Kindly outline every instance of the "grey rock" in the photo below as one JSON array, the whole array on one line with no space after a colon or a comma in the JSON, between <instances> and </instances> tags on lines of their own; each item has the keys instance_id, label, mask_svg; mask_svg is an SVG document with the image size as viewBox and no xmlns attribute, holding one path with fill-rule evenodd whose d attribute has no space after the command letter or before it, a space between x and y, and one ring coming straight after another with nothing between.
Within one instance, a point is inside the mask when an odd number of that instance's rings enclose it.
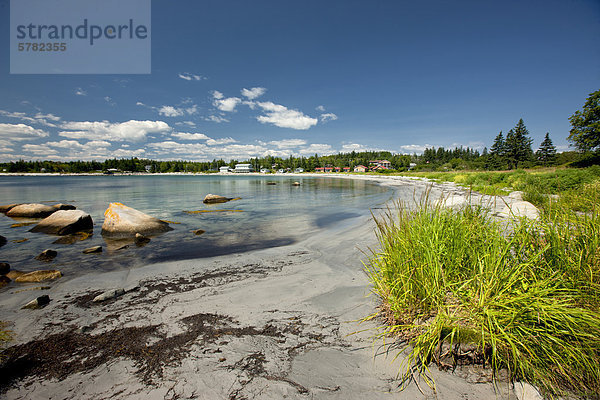
<instances>
[{"instance_id":1,"label":"grey rock","mask_svg":"<svg viewBox=\"0 0 600 400\"><path fill-rule=\"evenodd\" d=\"M7 239L4 236L0 235L0 247L6 244L7 243Z\"/></svg>"},{"instance_id":2,"label":"grey rock","mask_svg":"<svg viewBox=\"0 0 600 400\"><path fill-rule=\"evenodd\" d=\"M222 203L232 200L233 199L229 198L223 196L211 194L207 194L209 195L206 195L203 201L203 203L207 204Z\"/></svg>"},{"instance_id":3,"label":"grey rock","mask_svg":"<svg viewBox=\"0 0 600 400\"><path fill-rule=\"evenodd\" d=\"M46 249L41 253L37 256L34 258L37 260L45 262L49 262L53 260L57 255L57 251L49 249Z\"/></svg>"},{"instance_id":4,"label":"grey rock","mask_svg":"<svg viewBox=\"0 0 600 400\"><path fill-rule=\"evenodd\" d=\"M84 249L83 252L84 254L101 253L102 251L102 246L95 246Z\"/></svg>"},{"instance_id":5,"label":"grey rock","mask_svg":"<svg viewBox=\"0 0 600 400\"><path fill-rule=\"evenodd\" d=\"M523 192L521 191L513 191L507 196L511 199L513 199L519 201L523 201Z\"/></svg>"},{"instance_id":6,"label":"grey rock","mask_svg":"<svg viewBox=\"0 0 600 400\"><path fill-rule=\"evenodd\" d=\"M41 308L50 303L50 299L48 295L42 295L44 296L40 296L23 306L22 309L36 309Z\"/></svg>"},{"instance_id":7,"label":"grey rock","mask_svg":"<svg viewBox=\"0 0 600 400\"><path fill-rule=\"evenodd\" d=\"M144 235L148 235L166 232L172 230L168 223L127 206L120 203L111 203L105 213L105 219L102 228L102 234L106 236L119 237L130 237L134 236L138 233Z\"/></svg>"},{"instance_id":8,"label":"grey rock","mask_svg":"<svg viewBox=\"0 0 600 400\"><path fill-rule=\"evenodd\" d=\"M95 302L101 302L115 298L121 296L125 294L125 290L122 288L118 288L120 289L115 289L109 290L95 297L92 301Z\"/></svg>"},{"instance_id":9,"label":"grey rock","mask_svg":"<svg viewBox=\"0 0 600 400\"><path fill-rule=\"evenodd\" d=\"M4 205L0 205L0 213L4 213L5 214L9 211L16 206L22 204L20 203L13 203L15 204Z\"/></svg>"},{"instance_id":10,"label":"grey rock","mask_svg":"<svg viewBox=\"0 0 600 400\"><path fill-rule=\"evenodd\" d=\"M28 204L23 204L17 205L11 208L6 214L7 216L12 217L42 218L44 218L52 214L58 210L53 207L47 205L35 203L30 203Z\"/></svg>"},{"instance_id":11,"label":"grey rock","mask_svg":"<svg viewBox=\"0 0 600 400\"><path fill-rule=\"evenodd\" d=\"M520 400L543 400L543 397L536 388L528 383L524 382L516 382L514 385L514 390L516 397Z\"/></svg>"},{"instance_id":12,"label":"grey rock","mask_svg":"<svg viewBox=\"0 0 600 400\"><path fill-rule=\"evenodd\" d=\"M151 239L137 232L134 239L136 246L141 247L145 246L145 245L151 241Z\"/></svg>"},{"instance_id":13,"label":"grey rock","mask_svg":"<svg viewBox=\"0 0 600 400\"><path fill-rule=\"evenodd\" d=\"M34 227L29 232L36 232L60 235L67 235L82 231L89 231L93 229L93 222L90 215L80 210L60 210L55 212L41 221Z\"/></svg>"}]
</instances>

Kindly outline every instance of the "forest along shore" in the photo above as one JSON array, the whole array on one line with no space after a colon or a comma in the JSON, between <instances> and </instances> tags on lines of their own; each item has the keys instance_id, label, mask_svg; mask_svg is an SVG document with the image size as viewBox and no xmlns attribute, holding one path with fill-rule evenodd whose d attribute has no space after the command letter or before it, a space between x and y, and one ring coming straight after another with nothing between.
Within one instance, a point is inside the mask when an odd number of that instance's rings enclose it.
<instances>
[{"instance_id":1,"label":"forest along shore","mask_svg":"<svg viewBox=\"0 0 600 400\"><path fill-rule=\"evenodd\" d=\"M368 296L370 289L361 261L365 259L363 252L376 245L373 222L364 216L344 221L297 244L230 256L162 263L128 270L89 275L56 284L48 293L52 301L40 310L21 310L22 303L32 295L26 292L4 294L0 299L0 320L8 321L15 336L2 367L1 390L5 398L147 397L152 398L305 398L309 395L320 398L423 398L433 393L423 380L410 381L402 392L397 378L400 365L393 348L381 347L374 339L376 322L356 322L373 313L378 299ZM446 399L475 398L495 398L499 389L505 396L513 393L505 385L495 389L486 370L473 367L457 369L453 374L432 369L438 396ZM448 207L476 201L494 203L494 198L472 194L452 184L434 184L430 190L431 200L443 196ZM422 180L397 177L383 177L376 180L385 185L411 185L417 198L428 190L429 183ZM114 294L99 302L92 301L103 293ZM521 202L518 198L505 198L508 203ZM352 175L352 179L374 179ZM506 204L501 202L498 216Z\"/></svg>"}]
</instances>

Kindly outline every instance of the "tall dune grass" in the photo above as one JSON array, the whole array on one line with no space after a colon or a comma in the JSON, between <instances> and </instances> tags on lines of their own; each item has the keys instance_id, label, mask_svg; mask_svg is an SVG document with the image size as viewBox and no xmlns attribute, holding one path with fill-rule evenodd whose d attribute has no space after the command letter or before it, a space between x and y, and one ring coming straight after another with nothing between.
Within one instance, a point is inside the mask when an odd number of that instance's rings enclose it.
<instances>
[{"instance_id":1,"label":"tall dune grass","mask_svg":"<svg viewBox=\"0 0 600 400\"><path fill-rule=\"evenodd\" d=\"M494 372L506 369L511 380L524 380L536 385L550 395L565 391L598 398L600 391L600 222L597 208L580 216L558 202L543 213L540 221L517 220L508 233L481 208L466 207L457 211L429 205L425 200L415 212L397 204L383 215L375 218L380 249L372 254L366 268L373 285L373 290L382 300L378 315L386 320L383 334L397 336L403 340L409 355L402 369L407 374L414 369L426 373L432 362L444 367L454 367L460 362L461 347L475 348L477 355L474 359L492 368Z\"/></svg>"}]
</instances>

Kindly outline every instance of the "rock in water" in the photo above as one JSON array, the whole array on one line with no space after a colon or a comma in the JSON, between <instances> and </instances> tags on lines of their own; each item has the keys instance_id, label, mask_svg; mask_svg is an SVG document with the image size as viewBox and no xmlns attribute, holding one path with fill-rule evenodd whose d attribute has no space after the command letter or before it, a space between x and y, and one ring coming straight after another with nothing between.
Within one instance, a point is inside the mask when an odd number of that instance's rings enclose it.
<instances>
[{"instance_id":1,"label":"rock in water","mask_svg":"<svg viewBox=\"0 0 600 400\"><path fill-rule=\"evenodd\" d=\"M0 247L5 245L7 243L7 239L4 236L0 235Z\"/></svg>"},{"instance_id":2,"label":"rock in water","mask_svg":"<svg viewBox=\"0 0 600 400\"><path fill-rule=\"evenodd\" d=\"M204 231L206 230L199 229L195 230L192 232L196 235L201 235L206 232Z\"/></svg>"},{"instance_id":3,"label":"rock in water","mask_svg":"<svg viewBox=\"0 0 600 400\"><path fill-rule=\"evenodd\" d=\"M102 235L128 237L134 236L137 232L143 235L148 235L165 232L172 230L169 224L132 208L119 203L110 203L109 208L104 212L105 218L102 228Z\"/></svg>"},{"instance_id":4,"label":"rock in water","mask_svg":"<svg viewBox=\"0 0 600 400\"><path fill-rule=\"evenodd\" d=\"M299 181L298 183L297 181L293 183L293 186L300 186L301 185Z\"/></svg>"},{"instance_id":5,"label":"rock in water","mask_svg":"<svg viewBox=\"0 0 600 400\"><path fill-rule=\"evenodd\" d=\"M18 277L23 275L26 273L16 270L12 270L5 275L12 280L14 280Z\"/></svg>"},{"instance_id":6,"label":"rock in water","mask_svg":"<svg viewBox=\"0 0 600 400\"><path fill-rule=\"evenodd\" d=\"M42 204L34 203L24 204L17 205L11 208L6 214L7 216L12 217L44 218L52 214L58 210L53 207Z\"/></svg>"},{"instance_id":7,"label":"rock in water","mask_svg":"<svg viewBox=\"0 0 600 400\"><path fill-rule=\"evenodd\" d=\"M43 295L31 301L22 307L22 309L36 309L41 308L50 303L50 299L48 295Z\"/></svg>"},{"instance_id":8,"label":"rock in water","mask_svg":"<svg viewBox=\"0 0 600 400\"><path fill-rule=\"evenodd\" d=\"M55 250L47 249L40 253L37 257L36 255L35 259L40 261L49 262L53 260L57 255L57 253Z\"/></svg>"},{"instance_id":9,"label":"rock in water","mask_svg":"<svg viewBox=\"0 0 600 400\"><path fill-rule=\"evenodd\" d=\"M102 252L102 246L92 246L94 247L87 248L83 250L84 255L85 254L98 253Z\"/></svg>"},{"instance_id":10,"label":"rock in water","mask_svg":"<svg viewBox=\"0 0 600 400\"><path fill-rule=\"evenodd\" d=\"M76 208L74 205L68 204L59 203L52 206L58 210L75 210Z\"/></svg>"},{"instance_id":11,"label":"rock in water","mask_svg":"<svg viewBox=\"0 0 600 400\"><path fill-rule=\"evenodd\" d=\"M0 213L4 213L5 214L13 208L18 205L20 205L20 203L16 203L14 204L4 205L0 205Z\"/></svg>"},{"instance_id":12,"label":"rock in water","mask_svg":"<svg viewBox=\"0 0 600 400\"><path fill-rule=\"evenodd\" d=\"M7 263L2 262L1 264L0 262L0 275L5 275L9 273L10 271L10 265Z\"/></svg>"},{"instance_id":13,"label":"rock in water","mask_svg":"<svg viewBox=\"0 0 600 400\"><path fill-rule=\"evenodd\" d=\"M125 294L125 290L122 288L118 288L120 289L115 289L109 290L95 297L92 301L95 302L101 302L118 297L124 294Z\"/></svg>"},{"instance_id":14,"label":"rock in water","mask_svg":"<svg viewBox=\"0 0 600 400\"><path fill-rule=\"evenodd\" d=\"M218 203L222 203L230 201L232 199L223 196L211 194L207 194L209 195L206 195L203 201L203 203L208 204Z\"/></svg>"},{"instance_id":15,"label":"rock in water","mask_svg":"<svg viewBox=\"0 0 600 400\"><path fill-rule=\"evenodd\" d=\"M151 241L151 239L139 233L136 233L135 236L135 242L136 246L141 247L142 247Z\"/></svg>"},{"instance_id":16,"label":"rock in water","mask_svg":"<svg viewBox=\"0 0 600 400\"><path fill-rule=\"evenodd\" d=\"M60 235L67 235L81 231L88 231L93 229L93 222L90 215L80 210L60 210L55 212L41 221L34 227L29 232L37 232Z\"/></svg>"},{"instance_id":17,"label":"rock in water","mask_svg":"<svg viewBox=\"0 0 600 400\"><path fill-rule=\"evenodd\" d=\"M62 273L57 270L41 270L33 272L25 273L20 275L15 278L15 282L22 283L40 282L44 281L53 280L61 277Z\"/></svg>"}]
</instances>

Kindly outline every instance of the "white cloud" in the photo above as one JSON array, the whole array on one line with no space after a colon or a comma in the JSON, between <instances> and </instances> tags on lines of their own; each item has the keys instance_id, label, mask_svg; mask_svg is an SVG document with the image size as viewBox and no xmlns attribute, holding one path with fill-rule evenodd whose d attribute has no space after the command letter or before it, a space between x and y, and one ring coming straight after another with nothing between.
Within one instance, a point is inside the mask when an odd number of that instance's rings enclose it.
<instances>
[{"instance_id":1,"label":"white cloud","mask_svg":"<svg viewBox=\"0 0 600 400\"><path fill-rule=\"evenodd\" d=\"M267 89L262 87L255 87L250 89L242 88L241 93L242 95L250 100L253 100L261 96L265 93Z\"/></svg>"},{"instance_id":2,"label":"white cloud","mask_svg":"<svg viewBox=\"0 0 600 400\"><path fill-rule=\"evenodd\" d=\"M117 105L116 104L111 97L107 96L105 96L104 99L109 105L113 106Z\"/></svg>"},{"instance_id":3,"label":"white cloud","mask_svg":"<svg viewBox=\"0 0 600 400\"><path fill-rule=\"evenodd\" d=\"M226 137L228 138L216 139L208 139L206 142L206 144L211 146L216 145L218 145L232 143L238 142L236 140L230 137Z\"/></svg>"},{"instance_id":4,"label":"white cloud","mask_svg":"<svg viewBox=\"0 0 600 400\"><path fill-rule=\"evenodd\" d=\"M305 145L307 144L306 140L300 139L285 139L287 140L271 141L267 143L269 144L276 147L280 149L285 148L292 148Z\"/></svg>"},{"instance_id":5,"label":"white cloud","mask_svg":"<svg viewBox=\"0 0 600 400\"><path fill-rule=\"evenodd\" d=\"M168 124L162 121L146 121L130 120L130 121L119 123L111 123L107 121L97 121L67 122L62 124L61 128L66 130L58 132L60 136L75 139L110 140L119 141L130 141L134 142L144 140L148 134L155 133L159 133L163 134L169 132L171 129Z\"/></svg>"},{"instance_id":6,"label":"white cloud","mask_svg":"<svg viewBox=\"0 0 600 400\"><path fill-rule=\"evenodd\" d=\"M177 133L172 133L171 136L182 140L206 140L210 139L209 137L201 133L189 133L175 132Z\"/></svg>"},{"instance_id":7,"label":"white cloud","mask_svg":"<svg viewBox=\"0 0 600 400\"><path fill-rule=\"evenodd\" d=\"M219 109L220 111L229 112L234 112L237 105L241 103L241 99L236 97L231 97L229 98L222 98L224 99L217 98L213 101L213 105Z\"/></svg>"},{"instance_id":8,"label":"white cloud","mask_svg":"<svg viewBox=\"0 0 600 400\"><path fill-rule=\"evenodd\" d=\"M183 121L181 122L176 122L175 125L181 126L185 125L194 128L192 127L196 127L196 123L195 123L191 121Z\"/></svg>"},{"instance_id":9,"label":"white cloud","mask_svg":"<svg viewBox=\"0 0 600 400\"><path fill-rule=\"evenodd\" d=\"M120 148L110 153L114 157L137 157L142 156L146 153L144 149L139 149L131 150Z\"/></svg>"},{"instance_id":10,"label":"white cloud","mask_svg":"<svg viewBox=\"0 0 600 400\"><path fill-rule=\"evenodd\" d=\"M423 145L412 144L408 145L404 145L400 146L401 151L405 154L421 153L427 148L435 147L434 146L427 144Z\"/></svg>"},{"instance_id":11,"label":"white cloud","mask_svg":"<svg viewBox=\"0 0 600 400\"><path fill-rule=\"evenodd\" d=\"M187 73L182 73L178 74L178 77L185 80L190 81L194 80L195 81L205 80L208 79L204 77L199 75Z\"/></svg>"},{"instance_id":12,"label":"white cloud","mask_svg":"<svg viewBox=\"0 0 600 400\"><path fill-rule=\"evenodd\" d=\"M49 133L45 131L40 129L36 129L28 125L22 124L10 124L0 123L0 138L15 141L19 141L37 138L40 138L49 136Z\"/></svg>"},{"instance_id":13,"label":"white cloud","mask_svg":"<svg viewBox=\"0 0 600 400\"><path fill-rule=\"evenodd\" d=\"M81 88L76 88L75 90L75 94L79 96L87 96L87 92Z\"/></svg>"},{"instance_id":14,"label":"white cloud","mask_svg":"<svg viewBox=\"0 0 600 400\"><path fill-rule=\"evenodd\" d=\"M315 109L320 112L324 112L325 111L325 107L322 105L320 105L315 108Z\"/></svg>"},{"instance_id":15,"label":"white cloud","mask_svg":"<svg viewBox=\"0 0 600 400\"><path fill-rule=\"evenodd\" d=\"M350 152L354 151L358 152L367 151L376 151L373 149L360 144L354 143L348 143L343 145L341 149L341 152Z\"/></svg>"},{"instance_id":16,"label":"white cloud","mask_svg":"<svg viewBox=\"0 0 600 400\"><path fill-rule=\"evenodd\" d=\"M257 102L257 105L261 107L266 114L257 117L257 120L262 123L269 123L279 127L301 130L305 130L317 124L318 120L315 118L310 117L297 110L292 110L282 105L275 104L271 102Z\"/></svg>"},{"instance_id":17,"label":"white cloud","mask_svg":"<svg viewBox=\"0 0 600 400\"><path fill-rule=\"evenodd\" d=\"M23 150L34 154L40 156L55 155L59 153L55 150L46 145L25 144L22 147Z\"/></svg>"},{"instance_id":18,"label":"white cloud","mask_svg":"<svg viewBox=\"0 0 600 400\"><path fill-rule=\"evenodd\" d=\"M333 121L338 119L337 115L333 113L324 113L320 115L320 118L323 123L330 121Z\"/></svg>"},{"instance_id":19,"label":"white cloud","mask_svg":"<svg viewBox=\"0 0 600 400\"><path fill-rule=\"evenodd\" d=\"M223 93L220 92L216 90L215 89L212 93L213 98L216 99L222 99L224 97Z\"/></svg>"},{"instance_id":20,"label":"white cloud","mask_svg":"<svg viewBox=\"0 0 600 400\"><path fill-rule=\"evenodd\" d=\"M208 117L204 117L204 120L207 121L215 122L216 123L229 122L229 120L223 117L215 115L211 115Z\"/></svg>"},{"instance_id":21,"label":"white cloud","mask_svg":"<svg viewBox=\"0 0 600 400\"><path fill-rule=\"evenodd\" d=\"M39 112L32 117L28 116L26 113L18 112L9 112L4 110L0 110L0 115L10 118L15 118L29 123L38 124L51 127L57 127L53 122L58 122L61 118L52 114L43 114Z\"/></svg>"},{"instance_id":22,"label":"white cloud","mask_svg":"<svg viewBox=\"0 0 600 400\"><path fill-rule=\"evenodd\" d=\"M327 144L311 144L308 146L300 149L299 153L303 155L314 155L315 153L321 155L326 155L333 154L334 152L331 146Z\"/></svg>"},{"instance_id":23,"label":"white cloud","mask_svg":"<svg viewBox=\"0 0 600 400\"><path fill-rule=\"evenodd\" d=\"M168 117L176 117L184 115L184 111L178 108L172 107L174 106L168 106L166 105L159 108L158 109L159 114Z\"/></svg>"}]
</instances>

